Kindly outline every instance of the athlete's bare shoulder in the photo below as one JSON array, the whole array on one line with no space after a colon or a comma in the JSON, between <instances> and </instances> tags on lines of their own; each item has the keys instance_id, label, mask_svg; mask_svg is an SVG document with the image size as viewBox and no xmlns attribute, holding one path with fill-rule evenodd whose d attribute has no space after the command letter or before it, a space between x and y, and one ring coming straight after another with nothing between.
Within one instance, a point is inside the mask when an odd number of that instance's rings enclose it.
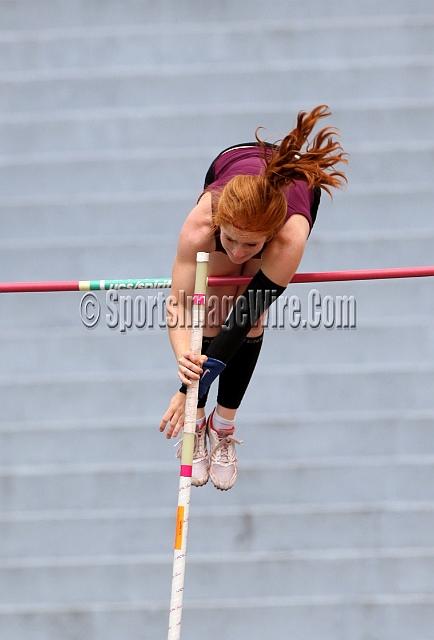
<instances>
[{"instance_id":1,"label":"athlete's bare shoulder","mask_svg":"<svg viewBox=\"0 0 434 640\"><path fill-rule=\"evenodd\" d=\"M178 247L178 253L182 253L186 250L190 253L199 251L212 252L215 248L215 243L212 225L212 217L211 194L207 193L201 197L198 203L189 214L186 219L180 233Z\"/></svg>"}]
</instances>

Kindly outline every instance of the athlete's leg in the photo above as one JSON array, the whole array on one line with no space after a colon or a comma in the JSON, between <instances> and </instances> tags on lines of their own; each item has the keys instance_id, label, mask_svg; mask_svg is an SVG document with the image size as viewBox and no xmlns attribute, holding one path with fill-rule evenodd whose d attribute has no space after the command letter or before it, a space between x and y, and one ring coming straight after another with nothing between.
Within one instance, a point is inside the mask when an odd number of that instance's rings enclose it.
<instances>
[{"instance_id":1,"label":"athlete's leg","mask_svg":"<svg viewBox=\"0 0 434 640\"><path fill-rule=\"evenodd\" d=\"M235 444L240 442L234 435L235 430L234 423L237 410L240 405L248 386L259 356L263 339L262 317L258 322L251 330L240 347L228 362L225 369L220 375L216 408L209 417L207 427L210 444L210 476L214 484L218 489L227 490L231 488L236 480L238 467ZM254 259L243 265L243 275L253 275L260 269L260 260ZM242 287L235 296L240 295L246 287Z\"/></svg>"}]
</instances>

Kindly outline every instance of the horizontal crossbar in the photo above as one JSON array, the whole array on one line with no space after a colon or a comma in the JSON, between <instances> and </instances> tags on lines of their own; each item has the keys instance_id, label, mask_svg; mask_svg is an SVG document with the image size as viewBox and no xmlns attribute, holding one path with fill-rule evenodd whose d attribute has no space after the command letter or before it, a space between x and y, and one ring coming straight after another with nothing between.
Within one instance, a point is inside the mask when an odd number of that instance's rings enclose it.
<instances>
[{"instance_id":1,"label":"horizontal crossbar","mask_svg":"<svg viewBox=\"0 0 434 640\"><path fill-rule=\"evenodd\" d=\"M109 289L128 290L155 289L167 289L171 287L171 278L166 278L146 279L110 280L32 282L6 282L0 283L0 293L41 292L82 291L111 290ZM434 265L424 267L397 268L383 269L301 273L295 275L291 282L296 283L345 281L385 279L420 277L434 276ZM235 286L246 285L251 281L251 276L209 276L207 282L208 286Z\"/></svg>"}]
</instances>

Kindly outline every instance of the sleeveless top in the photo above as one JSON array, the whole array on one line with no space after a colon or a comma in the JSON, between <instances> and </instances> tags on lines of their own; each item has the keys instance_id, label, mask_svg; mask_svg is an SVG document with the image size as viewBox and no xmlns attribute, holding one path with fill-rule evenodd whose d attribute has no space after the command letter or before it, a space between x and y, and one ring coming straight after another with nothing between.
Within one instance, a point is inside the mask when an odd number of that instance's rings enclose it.
<instances>
[{"instance_id":1,"label":"sleeveless top","mask_svg":"<svg viewBox=\"0 0 434 640\"><path fill-rule=\"evenodd\" d=\"M236 145L222 151L212 163L206 175L204 187L204 193L208 191L220 191L234 177L238 175L258 175L263 172L264 166L263 152L258 142ZM311 230L315 222L322 190L318 187L309 188L306 182L297 180L283 190L287 203L287 210L285 222L294 214L304 215L308 221ZM220 237L220 230L215 231L216 251L226 253L221 244ZM266 245L262 249L254 258L259 258ZM266 143L270 147L274 146Z\"/></svg>"}]
</instances>

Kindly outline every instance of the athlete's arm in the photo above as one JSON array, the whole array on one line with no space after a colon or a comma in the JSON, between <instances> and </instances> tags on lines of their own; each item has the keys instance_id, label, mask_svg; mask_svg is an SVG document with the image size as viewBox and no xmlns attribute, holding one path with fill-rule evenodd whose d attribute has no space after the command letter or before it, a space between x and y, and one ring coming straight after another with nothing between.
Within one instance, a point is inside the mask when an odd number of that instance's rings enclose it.
<instances>
[{"instance_id":1,"label":"athlete's arm","mask_svg":"<svg viewBox=\"0 0 434 640\"><path fill-rule=\"evenodd\" d=\"M199 379L202 369L201 365L207 358L203 356L197 357L190 351L191 321L189 296L191 301L194 292L197 252L214 250L211 229L211 207L210 198L203 197L187 218L181 230L178 243L177 252L172 271L172 279L171 300L175 300L175 306L171 303L167 321L169 337L178 365L178 375L183 384L189 385L191 379ZM186 395L178 391L172 398L160 424L160 431L164 431L169 422L166 434L167 439L177 435L183 424Z\"/></svg>"},{"instance_id":2,"label":"athlete's arm","mask_svg":"<svg viewBox=\"0 0 434 640\"><path fill-rule=\"evenodd\" d=\"M214 339L206 352L209 359L207 364L203 368L206 373L208 365L215 361L226 364L235 353L254 324L275 299L281 295L293 277L300 263L303 254L310 228L307 219L300 214L294 214L270 243L264 251L261 268L238 299L222 330ZM216 376L211 371L205 375L210 384Z\"/></svg>"},{"instance_id":3,"label":"athlete's arm","mask_svg":"<svg viewBox=\"0 0 434 640\"><path fill-rule=\"evenodd\" d=\"M306 217L301 214L293 214L288 220L276 236L269 244L263 252L261 269L266 277L277 284L286 287L292 279L296 272L301 261L310 231L309 223Z\"/></svg>"},{"instance_id":4,"label":"athlete's arm","mask_svg":"<svg viewBox=\"0 0 434 640\"><path fill-rule=\"evenodd\" d=\"M211 217L210 198L204 197L188 216L181 230L178 243L177 252L172 271L172 284L171 295L176 302L176 306L171 308L171 314L168 320L168 329L169 337L178 365L178 375L183 384L189 385L191 379L198 379L201 372L199 359L190 352L191 303L194 291L197 251L211 251L213 240L211 229Z\"/></svg>"}]
</instances>

